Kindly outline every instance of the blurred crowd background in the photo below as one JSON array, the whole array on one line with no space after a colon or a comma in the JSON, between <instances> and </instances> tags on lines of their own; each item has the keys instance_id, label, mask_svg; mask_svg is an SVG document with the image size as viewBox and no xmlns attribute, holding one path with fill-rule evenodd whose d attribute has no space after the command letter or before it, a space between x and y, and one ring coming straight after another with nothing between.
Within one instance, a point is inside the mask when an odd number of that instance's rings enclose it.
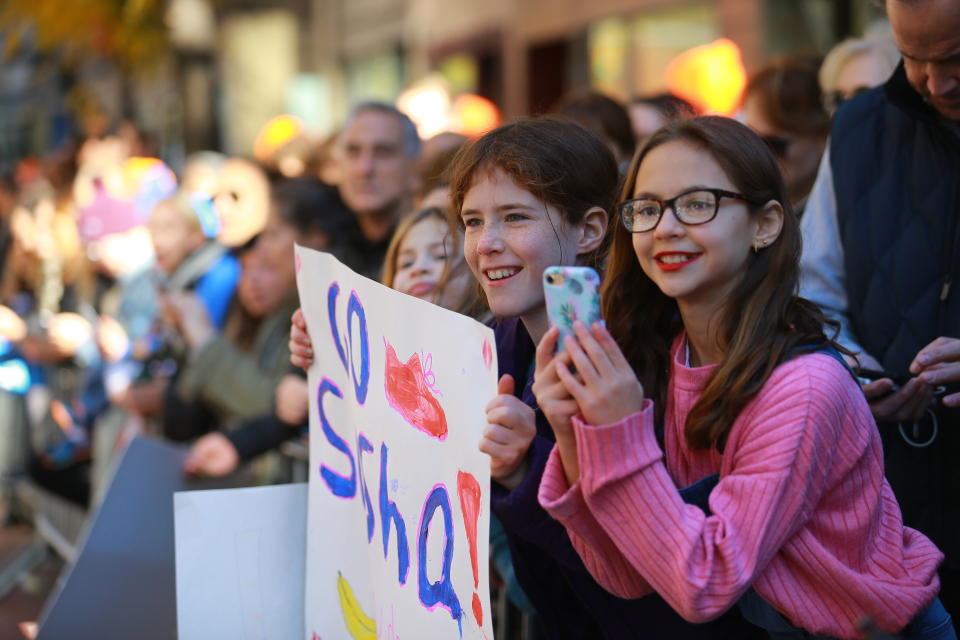
<instances>
[{"instance_id":1,"label":"blurred crowd background","mask_svg":"<svg viewBox=\"0 0 960 640\"><path fill-rule=\"evenodd\" d=\"M745 77L774 58L797 54L821 56L843 38L863 35L883 12L868 0L597 0L589 3L552 0L253 0L93 0L77 3L48 0L7 0L0 9L0 168L9 172L24 155L42 157L83 137L101 137L126 122L136 127L142 147L179 169L190 152L207 149L250 156L258 132L269 119L283 113L297 117L315 145L332 135L356 100L375 99L406 105L426 137L448 128L470 132L484 129L497 116L509 118L548 111L569 92L591 87L620 100L670 91L713 111L734 111Z\"/></svg>"}]
</instances>

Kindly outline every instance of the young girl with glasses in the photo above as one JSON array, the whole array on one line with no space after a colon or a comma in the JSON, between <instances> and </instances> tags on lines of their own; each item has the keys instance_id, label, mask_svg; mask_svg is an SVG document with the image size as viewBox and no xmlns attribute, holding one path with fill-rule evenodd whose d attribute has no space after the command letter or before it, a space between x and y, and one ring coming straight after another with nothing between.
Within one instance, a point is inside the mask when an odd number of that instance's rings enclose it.
<instances>
[{"instance_id":1,"label":"young girl with glasses","mask_svg":"<svg viewBox=\"0 0 960 640\"><path fill-rule=\"evenodd\" d=\"M544 472L538 499L550 514L563 523L590 572L606 589L625 598L657 592L688 621L705 622L737 605L745 617L778 638L861 637L863 622L912 638L955 638L948 615L937 600L937 566L944 557L925 536L903 526L899 507L884 476L880 439L860 388L822 327L825 319L811 303L796 296L801 237L774 158L757 135L732 119L703 117L670 124L652 137L629 171L603 292L605 327L577 325L564 350L554 357L558 332L552 328L538 345L534 392L558 439Z\"/></svg>"}]
</instances>

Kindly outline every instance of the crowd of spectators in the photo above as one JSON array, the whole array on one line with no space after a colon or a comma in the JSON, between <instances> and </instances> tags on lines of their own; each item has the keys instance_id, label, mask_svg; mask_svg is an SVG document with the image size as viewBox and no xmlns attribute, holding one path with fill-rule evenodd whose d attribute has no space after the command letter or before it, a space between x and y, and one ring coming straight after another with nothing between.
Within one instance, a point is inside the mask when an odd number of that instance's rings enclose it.
<instances>
[{"instance_id":1,"label":"crowd of spectators","mask_svg":"<svg viewBox=\"0 0 960 640\"><path fill-rule=\"evenodd\" d=\"M190 444L187 473L216 476L238 473L238 482L284 482L277 465L243 465L287 440L307 437L307 390L303 371L290 353L291 315L298 322L293 243L333 254L352 269L396 289L485 321L491 318L463 261L461 231L448 225L449 165L466 139L450 132L422 142L411 119L390 105L368 101L355 106L336 134L320 146L296 140L255 161L210 151L194 154L176 172L127 135L92 137L42 159L23 159L13 173L0 177L0 382L2 421L18 424L22 439L6 446L4 475L27 474L35 483L84 507L94 506L115 456L134 435L146 434ZM960 158L956 98L938 100L935 72L925 68L940 63L911 30L914 9L899 8L894 28L905 64L891 44L869 40L845 40L824 59L779 59L752 74L738 117L761 136L777 160L812 253L805 253L804 293L841 321L845 346L870 358L871 369L905 372L930 339L956 332L956 294L949 298L949 274L957 272L955 241L919 281L894 270L888 274L899 299L915 299L907 291L929 283L946 308L919 316L901 308L876 327L891 301L874 291L884 251L910 240L895 230L915 228L890 211L885 245L869 244L850 225L871 223L852 213L867 196L872 206L903 201L908 191ZM557 106L554 117L572 120L598 136L611 149L622 175L651 134L668 122L697 115L692 106L670 94L637 97L626 104L596 92L573 94ZM913 440L884 433L884 445L897 453L893 490L913 497L904 504L908 525L920 527L940 545L956 533L956 490L930 506L928 490L912 481L925 406L913 392L910 408L874 410L878 421L914 422ZM929 185L939 211L956 211L956 171L945 185ZM946 607L956 607L956 544L947 547ZM955 220L927 222L930 242L957 236ZM940 415L940 438L955 438L956 412ZM494 561L502 575L510 576L509 552L494 544ZM895 166L866 174L866 152ZM954 520L932 519L929 509L946 509ZM899 133L890 138L883 128L896 121ZM914 177L907 187L888 176ZM928 463L945 474L941 456ZM530 606L516 589L512 597L525 608Z\"/></svg>"}]
</instances>

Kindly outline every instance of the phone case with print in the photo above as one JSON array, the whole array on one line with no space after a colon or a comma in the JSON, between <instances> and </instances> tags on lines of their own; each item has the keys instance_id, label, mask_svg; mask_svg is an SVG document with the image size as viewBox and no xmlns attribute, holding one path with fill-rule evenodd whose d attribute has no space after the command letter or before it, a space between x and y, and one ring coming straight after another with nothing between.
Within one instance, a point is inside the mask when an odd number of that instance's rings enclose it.
<instances>
[{"instance_id":1,"label":"phone case with print","mask_svg":"<svg viewBox=\"0 0 960 640\"><path fill-rule=\"evenodd\" d=\"M548 317L551 325L559 328L558 351L562 350L565 337L573 334L573 325L576 320L580 320L588 326L600 320L599 276L596 271L589 267L567 266L551 266L544 271L543 282Z\"/></svg>"}]
</instances>

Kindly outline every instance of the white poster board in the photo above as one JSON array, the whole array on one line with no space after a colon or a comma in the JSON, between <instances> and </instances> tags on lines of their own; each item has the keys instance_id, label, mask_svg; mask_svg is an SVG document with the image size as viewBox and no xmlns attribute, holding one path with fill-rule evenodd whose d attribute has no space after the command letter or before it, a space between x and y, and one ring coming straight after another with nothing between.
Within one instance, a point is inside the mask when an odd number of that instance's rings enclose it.
<instances>
[{"instance_id":1,"label":"white poster board","mask_svg":"<svg viewBox=\"0 0 960 640\"><path fill-rule=\"evenodd\" d=\"M493 331L469 318L397 292L356 274L329 255L296 247L299 296L314 347L314 364L309 373L310 403L310 463L305 612L307 639L493 638L488 581L489 458L477 449L486 421L484 408L496 393L496 365Z\"/></svg>"},{"instance_id":2,"label":"white poster board","mask_svg":"<svg viewBox=\"0 0 960 640\"><path fill-rule=\"evenodd\" d=\"M303 636L304 621L303 598L305 579L304 565L307 499L307 484L282 485L236 489L178 492L174 494L176 549L177 627L179 640L211 640L221 638L244 640L286 640Z\"/></svg>"}]
</instances>

